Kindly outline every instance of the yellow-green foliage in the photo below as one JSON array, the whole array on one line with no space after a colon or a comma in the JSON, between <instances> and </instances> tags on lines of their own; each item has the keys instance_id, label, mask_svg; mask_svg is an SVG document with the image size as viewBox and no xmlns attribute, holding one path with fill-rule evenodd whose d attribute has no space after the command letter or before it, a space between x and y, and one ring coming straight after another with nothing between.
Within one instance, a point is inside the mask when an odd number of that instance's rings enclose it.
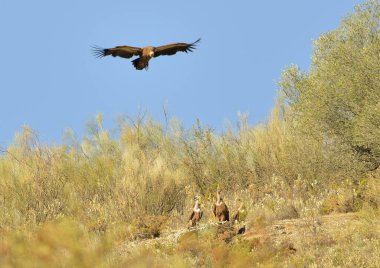
<instances>
[{"instance_id":1,"label":"yellow-green foliage","mask_svg":"<svg viewBox=\"0 0 380 268\"><path fill-rule=\"evenodd\" d=\"M69 130L62 145L45 145L30 128L24 127L9 147L2 150L0 157L0 267L191 267L195 266L216 267L302 267L307 266L378 267L380 253L378 219L380 200L380 138L380 108L379 43L380 7L378 1L370 1L358 7L355 13L345 19L337 30L324 34L316 41L310 72L301 72L297 66L289 67L282 75L278 100L267 122L250 127L245 116L240 117L237 128L228 128L222 133L217 133L198 121L189 129L185 129L174 119L163 125L143 116L121 122L115 131L104 129L102 114L87 125L87 134L78 141ZM211 210L217 185L223 188L224 198L230 209L231 217L238 207L238 199L244 201L248 211L247 222L258 236L246 242L228 232L213 229L189 233L180 238L176 245L168 245L158 242L120 252L120 248L169 233L173 229L185 227L192 207L194 195L199 195L204 215L201 223L214 221ZM306 237L296 251L291 244L276 244L267 233L267 227L276 220L289 219L315 219L323 214L358 212L362 220L348 229L333 233L313 231L313 237Z\"/></svg>"},{"instance_id":2,"label":"yellow-green foliage","mask_svg":"<svg viewBox=\"0 0 380 268\"><path fill-rule=\"evenodd\" d=\"M380 32L379 28L380 16L379 1L373 0L357 7L355 13L343 20L338 29L321 35L315 42L311 70L307 73L303 73L295 66L290 67L283 75L284 79L281 84L289 104L291 112L297 119L297 126L303 129L308 135L321 138L327 142L342 146L341 151L350 149L355 153L360 155L360 160L366 164L367 169L376 169L380 164L380 145L378 137L379 131L380 75Z\"/></svg>"}]
</instances>

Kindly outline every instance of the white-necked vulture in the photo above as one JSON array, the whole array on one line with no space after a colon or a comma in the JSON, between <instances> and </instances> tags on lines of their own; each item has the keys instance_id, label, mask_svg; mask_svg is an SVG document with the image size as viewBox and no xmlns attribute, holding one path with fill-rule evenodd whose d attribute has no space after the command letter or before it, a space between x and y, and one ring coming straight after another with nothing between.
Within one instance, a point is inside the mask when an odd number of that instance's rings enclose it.
<instances>
[{"instance_id":1,"label":"white-necked vulture","mask_svg":"<svg viewBox=\"0 0 380 268\"><path fill-rule=\"evenodd\" d=\"M200 208L199 205L199 198L196 196L194 199L195 203L193 209L193 210L189 218L189 227L195 227L201 219L203 215L203 213Z\"/></svg>"},{"instance_id":2,"label":"white-necked vulture","mask_svg":"<svg viewBox=\"0 0 380 268\"><path fill-rule=\"evenodd\" d=\"M219 220L217 221L221 222L229 221L229 211L227 206L223 200L223 199L221 196L221 191L218 186L217 193L217 200L215 204L214 205L213 210L214 216Z\"/></svg>"},{"instance_id":3,"label":"white-necked vulture","mask_svg":"<svg viewBox=\"0 0 380 268\"><path fill-rule=\"evenodd\" d=\"M238 201L240 204L238 209L236 213L234 214L233 219L233 224L237 224L237 234L241 234L245 233L246 229L245 222L247 215L247 210L245 205L243 201L239 198Z\"/></svg>"},{"instance_id":4,"label":"white-necked vulture","mask_svg":"<svg viewBox=\"0 0 380 268\"><path fill-rule=\"evenodd\" d=\"M112 48L106 48L106 49L95 46L93 49L94 55L99 58L102 58L106 56L111 55L114 57L130 58L134 56L139 56L135 59L132 62L135 68L138 70L148 69L150 58L155 57L166 55L173 55L179 52L192 52L196 48L196 44L201 40L200 38L192 43L175 43L157 47L149 46L141 48L137 47L127 46L119 46Z\"/></svg>"},{"instance_id":5,"label":"white-necked vulture","mask_svg":"<svg viewBox=\"0 0 380 268\"><path fill-rule=\"evenodd\" d=\"M246 207L244 203L241 199L238 199L238 203L239 201L240 203L239 207L236 213L234 214L233 219L233 223L240 223L245 221L247 216L247 211Z\"/></svg>"}]
</instances>

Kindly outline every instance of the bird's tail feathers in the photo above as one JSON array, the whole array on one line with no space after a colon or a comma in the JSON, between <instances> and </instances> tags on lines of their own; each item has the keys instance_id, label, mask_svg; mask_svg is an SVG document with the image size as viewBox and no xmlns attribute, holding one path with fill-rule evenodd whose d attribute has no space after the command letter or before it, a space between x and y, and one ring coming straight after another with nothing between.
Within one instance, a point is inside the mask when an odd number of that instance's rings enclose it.
<instances>
[{"instance_id":1,"label":"bird's tail feathers","mask_svg":"<svg viewBox=\"0 0 380 268\"><path fill-rule=\"evenodd\" d=\"M140 57L132 61L133 65L137 70L141 70L145 69L147 70L149 66L149 63L150 62L142 60Z\"/></svg>"}]
</instances>

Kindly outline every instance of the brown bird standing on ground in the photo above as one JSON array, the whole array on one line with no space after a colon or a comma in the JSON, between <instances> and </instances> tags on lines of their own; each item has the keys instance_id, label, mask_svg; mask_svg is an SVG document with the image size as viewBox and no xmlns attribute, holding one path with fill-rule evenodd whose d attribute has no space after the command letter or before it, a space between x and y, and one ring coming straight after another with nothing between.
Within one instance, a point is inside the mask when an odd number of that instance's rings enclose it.
<instances>
[{"instance_id":1,"label":"brown bird standing on ground","mask_svg":"<svg viewBox=\"0 0 380 268\"><path fill-rule=\"evenodd\" d=\"M218 220L220 222L229 221L229 211L227 206L224 202L221 196L221 191L218 185L217 192L217 200L213 208L213 212L215 216Z\"/></svg>"},{"instance_id":2,"label":"brown bird standing on ground","mask_svg":"<svg viewBox=\"0 0 380 268\"><path fill-rule=\"evenodd\" d=\"M203 213L199 207L199 199L197 195L194 199L195 202L193 210L189 218L189 227L195 227L201 219L203 215Z\"/></svg>"},{"instance_id":3,"label":"brown bird standing on ground","mask_svg":"<svg viewBox=\"0 0 380 268\"><path fill-rule=\"evenodd\" d=\"M140 56L132 61L134 67L138 70L148 69L150 58L155 57L166 55L173 55L179 52L191 52L195 49L196 45L201 39L200 38L192 43L175 43L157 47L149 46L141 48L137 47L127 46L119 46L112 48L105 49L95 46L93 49L94 55L99 58L102 58L106 56L111 55L114 57L130 58L134 56Z\"/></svg>"},{"instance_id":4,"label":"brown bird standing on ground","mask_svg":"<svg viewBox=\"0 0 380 268\"><path fill-rule=\"evenodd\" d=\"M245 221L245 220L247 216L247 210L245 205L243 201L239 198L238 201L240 204L238 210L234 215L233 218L233 223L239 223Z\"/></svg>"}]
</instances>

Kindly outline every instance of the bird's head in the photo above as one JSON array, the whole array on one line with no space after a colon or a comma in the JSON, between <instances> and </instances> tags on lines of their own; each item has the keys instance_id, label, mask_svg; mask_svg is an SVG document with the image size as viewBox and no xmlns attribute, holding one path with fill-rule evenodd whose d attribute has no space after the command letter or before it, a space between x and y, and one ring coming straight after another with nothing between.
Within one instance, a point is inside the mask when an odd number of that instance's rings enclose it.
<instances>
[{"instance_id":1,"label":"bird's head","mask_svg":"<svg viewBox=\"0 0 380 268\"><path fill-rule=\"evenodd\" d=\"M142 54L145 58L146 57L152 58L154 55L154 47L150 46L146 46L148 47L144 47L142 50Z\"/></svg>"},{"instance_id":2,"label":"bird's head","mask_svg":"<svg viewBox=\"0 0 380 268\"><path fill-rule=\"evenodd\" d=\"M220 194L221 193L221 189L219 185L219 182L217 185L217 193Z\"/></svg>"}]
</instances>

